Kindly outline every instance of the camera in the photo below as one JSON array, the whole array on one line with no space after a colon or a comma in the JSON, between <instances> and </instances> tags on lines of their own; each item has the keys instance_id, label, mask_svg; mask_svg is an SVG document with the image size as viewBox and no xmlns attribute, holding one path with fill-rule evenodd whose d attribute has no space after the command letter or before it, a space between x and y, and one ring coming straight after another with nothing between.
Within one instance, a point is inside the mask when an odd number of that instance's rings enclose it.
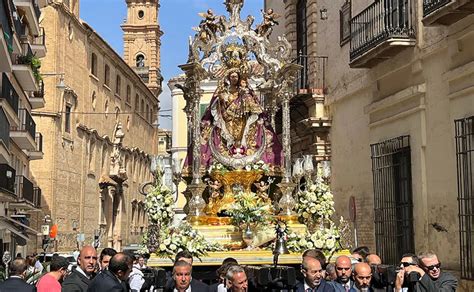
<instances>
[{"instance_id":1,"label":"camera","mask_svg":"<svg viewBox=\"0 0 474 292\"><path fill-rule=\"evenodd\" d=\"M397 275L401 268L397 266L389 265L374 265L370 267L372 268L373 286L376 288L394 287ZM413 287L414 284L419 281L421 275L416 272L411 272L405 275L403 283L403 287Z\"/></svg>"},{"instance_id":2,"label":"camera","mask_svg":"<svg viewBox=\"0 0 474 292\"><path fill-rule=\"evenodd\" d=\"M282 266L264 266L260 267L252 266L245 266L246 275L250 283L257 289L254 291L268 291L285 289L289 289L296 286L296 271L294 267Z\"/></svg>"},{"instance_id":3,"label":"camera","mask_svg":"<svg viewBox=\"0 0 474 292\"><path fill-rule=\"evenodd\" d=\"M166 272L164 269L158 268L146 268L141 270L142 271L144 276L143 277L145 281L142 287L141 291L154 291L158 289L163 289L165 286L167 281Z\"/></svg>"}]
</instances>

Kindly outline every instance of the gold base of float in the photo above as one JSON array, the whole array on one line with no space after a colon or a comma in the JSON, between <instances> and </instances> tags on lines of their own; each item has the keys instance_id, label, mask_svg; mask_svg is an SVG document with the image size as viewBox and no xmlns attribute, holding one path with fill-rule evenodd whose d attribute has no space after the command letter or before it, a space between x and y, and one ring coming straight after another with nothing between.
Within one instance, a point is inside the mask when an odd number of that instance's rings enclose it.
<instances>
[{"instance_id":1,"label":"gold base of float","mask_svg":"<svg viewBox=\"0 0 474 292\"><path fill-rule=\"evenodd\" d=\"M211 252L206 256L194 260L193 266L220 266L225 258L232 257L236 259L241 265L268 265L273 264L273 256L272 251L266 250L239 250L237 251ZM301 252L281 255L279 257L279 265L301 264L302 260ZM172 260L168 258L160 258L153 254L148 261L146 265L153 267L171 267L173 264ZM350 255L349 250L341 250L333 255L329 260L334 263L337 257L341 255Z\"/></svg>"}]
</instances>

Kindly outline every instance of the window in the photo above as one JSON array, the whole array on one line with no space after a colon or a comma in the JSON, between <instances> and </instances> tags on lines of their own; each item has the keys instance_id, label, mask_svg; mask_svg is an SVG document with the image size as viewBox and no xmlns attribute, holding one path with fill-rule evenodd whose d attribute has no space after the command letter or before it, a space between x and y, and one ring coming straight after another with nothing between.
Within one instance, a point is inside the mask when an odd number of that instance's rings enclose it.
<instances>
[{"instance_id":1,"label":"window","mask_svg":"<svg viewBox=\"0 0 474 292\"><path fill-rule=\"evenodd\" d=\"M91 71L92 75L97 76L97 55L94 53L92 53L91 58Z\"/></svg>"},{"instance_id":2,"label":"window","mask_svg":"<svg viewBox=\"0 0 474 292\"><path fill-rule=\"evenodd\" d=\"M115 94L119 96L121 96L121 78L118 74L116 77L116 81Z\"/></svg>"},{"instance_id":3,"label":"window","mask_svg":"<svg viewBox=\"0 0 474 292\"><path fill-rule=\"evenodd\" d=\"M457 166L458 200L459 214L459 231L461 255L461 278L474 280L474 191L473 187L474 183L474 161L473 157L474 151L474 116L455 121L455 131Z\"/></svg>"},{"instance_id":4,"label":"window","mask_svg":"<svg viewBox=\"0 0 474 292\"><path fill-rule=\"evenodd\" d=\"M144 104L144 100L142 98L140 108L140 115L144 116L145 110Z\"/></svg>"},{"instance_id":5,"label":"window","mask_svg":"<svg viewBox=\"0 0 474 292\"><path fill-rule=\"evenodd\" d=\"M72 109L71 105L66 105L65 112L65 121L64 128L65 132L70 133L71 129L71 109Z\"/></svg>"},{"instance_id":6,"label":"window","mask_svg":"<svg viewBox=\"0 0 474 292\"><path fill-rule=\"evenodd\" d=\"M298 0L297 5L297 12L296 19L297 25L296 29L297 39L297 53L303 55L307 55L307 1L305 0Z\"/></svg>"},{"instance_id":7,"label":"window","mask_svg":"<svg viewBox=\"0 0 474 292\"><path fill-rule=\"evenodd\" d=\"M298 64L302 66L299 77L297 81L298 87L300 89L304 89L308 88L308 79L307 72L308 74L307 43L307 0L298 0L297 4L296 23L297 44Z\"/></svg>"},{"instance_id":8,"label":"window","mask_svg":"<svg viewBox=\"0 0 474 292\"><path fill-rule=\"evenodd\" d=\"M126 90L126 103L129 104L131 103L131 89L130 85L127 85Z\"/></svg>"},{"instance_id":9,"label":"window","mask_svg":"<svg viewBox=\"0 0 474 292\"><path fill-rule=\"evenodd\" d=\"M138 112L139 108L139 95L137 94L136 93L135 102L134 108L135 112Z\"/></svg>"},{"instance_id":10,"label":"window","mask_svg":"<svg viewBox=\"0 0 474 292\"><path fill-rule=\"evenodd\" d=\"M142 68L140 67L145 67L145 58L143 54L138 54L136 57L136 67Z\"/></svg>"},{"instance_id":11,"label":"window","mask_svg":"<svg viewBox=\"0 0 474 292\"><path fill-rule=\"evenodd\" d=\"M146 115L145 113L146 120L150 122L151 118L150 112L149 110L149 106L147 103L146 108Z\"/></svg>"},{"instance_id":12,"label":"window","mask_svg":"<svg viewBox=\"0 0 474 292\"><path fill-rule=\"evenodd\" d=\"M404 253L414 253L413 202L411 170L411 161L410 136L401 136L396 138L379 143L371 145L374 195L374 208L376 247L377 252L381 257L383 262L389 264L397 264Z\"/></svg>"},{"instance_id":13,"label":"window","mask_svg":"<svg viewBox=\"0 0 474 292\"><path fill-rule=\"evenodd\" d=\"M351 2L348 0L346 0L340 11L340 45L342 46L347 43L350 39L351 33L350 27L351 15Z\"/></svg>"},{"instance_id":14,"label":"window","mask_svg":"<svg viewBox=\"0 0 474 292\"><path fill-rule=\"evenodd\" d=\"M110 86L110 68L106 63L104 70L104 83L105 85Z\"/></svg>"},{"instance_id":15,"label":"window","mask_svg":"<svg viewBox=\"0 0 474 292\"><path fill-rule=\"evenodd\" d=\"M139 10L138 14L138 18L141 19L144 17L144 11L143 10Z\"/></svg>"}]
</instances>

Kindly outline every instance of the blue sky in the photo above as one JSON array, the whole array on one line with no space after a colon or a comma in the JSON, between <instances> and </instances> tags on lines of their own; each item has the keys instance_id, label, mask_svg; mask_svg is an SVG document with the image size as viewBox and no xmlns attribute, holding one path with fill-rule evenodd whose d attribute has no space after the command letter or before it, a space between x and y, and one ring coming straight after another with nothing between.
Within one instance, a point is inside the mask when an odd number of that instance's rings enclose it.
<instances>
[{"instance_id":1,"label":"blue sky","mask_svg":"<svg viewBox=\"0 0 474 292\"><path fill-rule=\"evenodd\" d=\"M161 7L159 17L161 29L164 33L162 38L161 55L162 73L164 77L163 87L164 91L160 96L161 106L162 110L167 110L171 108L170 92L166 82L171 78L183 72L177 66L186 62L188 49L187 45L189 36L195 33L191 28L198 25L200 20L198 13L206 11L209 8L213 9L216 14L227 14L222 0L160 0ZM90 25L121 55L123 54L123 34L120 26L126 17L126 4L125 0L80 0L80 17ZM255 16L257 23L261 22L261 17L260 10L263 6L263 0L247 0L242 11L243 18L250 14ZM171 119L164 118L160 118L160 127L171 129Z\"/></svg>"}]
</instances>

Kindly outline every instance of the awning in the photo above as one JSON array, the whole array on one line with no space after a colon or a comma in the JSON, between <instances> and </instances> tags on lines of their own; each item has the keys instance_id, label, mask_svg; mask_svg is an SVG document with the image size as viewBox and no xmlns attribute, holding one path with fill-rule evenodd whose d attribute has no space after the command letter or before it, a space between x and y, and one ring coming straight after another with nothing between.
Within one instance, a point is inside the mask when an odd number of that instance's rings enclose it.
<instances>
[{"instance_id":1,"label":"awning","mask_svg":"<svg viewBox=\"0 0 474 292\"><path fill-rule=\"evenodd\" d=\"M15 226L19 226L25 229L26 232L32 235L39 236L43 235L42 234L42 233L18 221L8 217L4 216L0 216L0 220L4 221L5 220L11 224L12 224Z\"/></svg>"},{"instance_id":2,"label":"awning","mask_svg":"<svg viewBox=\"0 0 474 292\"><path fill-rule=\"evenodd\" d=\"M28 237L27 235L23 233L23 231L18 228L14 225L8 220L4 216L0 216L0 229L3 228L7 229L14 234L19 237L27 241L28 241Z\"/></svg>"}]
</instances>

